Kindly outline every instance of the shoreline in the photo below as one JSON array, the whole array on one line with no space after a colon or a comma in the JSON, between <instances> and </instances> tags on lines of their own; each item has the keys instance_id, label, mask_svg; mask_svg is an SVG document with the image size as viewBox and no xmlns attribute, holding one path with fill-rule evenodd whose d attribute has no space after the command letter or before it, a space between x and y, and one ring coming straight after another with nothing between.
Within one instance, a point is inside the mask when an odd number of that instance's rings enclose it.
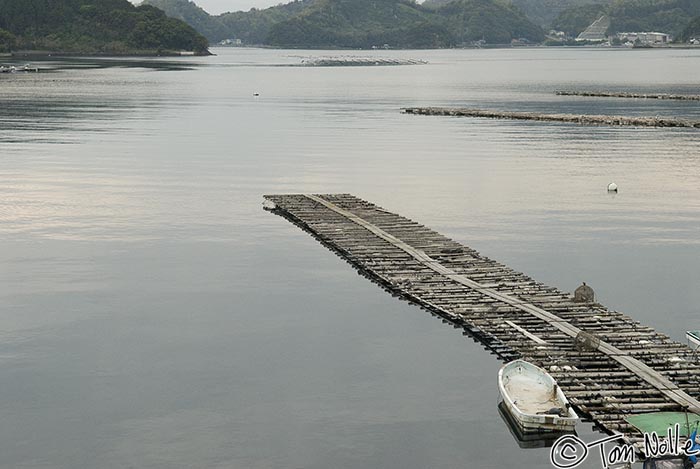
<instances>
[{"instance_id":1,"label":"shoreline","mask_svg":"<svg viewBox=\"0 0 700 469\"><path fill-rule=\"evenodd\" d=\"M623 46L611 46L589 45L574 46L566 45L554 45L534 44L526 45L498 44L475 46L441 47L443 48L402 48L398 47L384 48L349 48L329 46L321 48L309 46L279 46L260 44L256 44L229 46L225 46L213 44L209 48L234 49L260 49L283 50L338 51L356 51L379 52L402 51L450 50L472 50L485 49L489 50L498 49L524 49L528 50L537 49L558 49L575 50L579 49L588 50L633 50L638 51L661 50L700 50L700 45L682 44L675 45L669 44L659 47L639 47L635 48Z\"/></svg>"},{"instance_id":2,"label":"shoreline","mask_svg":"<svg viewBox=\"0 0 700 469\"><path fill-rule=\"evenodd\" d=\"M116 57L120 58L129 57L143 57L206 57L214 55L208 48L206 52L182 51L136 50L124 53L108 52L81 52L59 51L31 50L23 50L0 54L1 58L22 58L43 59L76 57L81 58L103 58Z\"/></svg>"}]
</instances>

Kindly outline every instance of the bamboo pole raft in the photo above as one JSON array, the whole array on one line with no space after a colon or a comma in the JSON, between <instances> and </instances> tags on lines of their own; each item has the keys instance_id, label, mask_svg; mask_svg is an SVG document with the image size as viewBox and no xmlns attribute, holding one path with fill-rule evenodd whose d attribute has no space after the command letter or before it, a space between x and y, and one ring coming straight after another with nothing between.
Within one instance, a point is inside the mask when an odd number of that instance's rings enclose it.
<instances>
[{"instance_id":1,"label":"bamboo pole raft","mask_svg":"<svg viewBox=\"0 0 700 469\"><path fill-rule=\"evenodd\" d=\"M474 339L504 361L522 358L548 370L558 383L578 412L593 421L602 431L622 433L628 442L639 445L643 436L624 419L631 414L670 410L700 413L700 368L692 349L651 328L591 300L574 299L571 295L536 281L424 226L348 194L296 195L266 195L264 208L287 219L312 235L325 246L346 260L362 274L394 295L417 304Z\"/></svg>"},{"instance_id":2,"label":"bamboo pole raft","mask_svg":"<svg viewBox=\"0 0 700 469\"><path fill-rule=\"evenodd\" d=\"M620 98L643 99L673 100L690 101L700 101L700 95L690 95L668 94L631 93L627 92L598 92L576 91L561 90L555 92L556 95L561 96L599 97L608 98Z\"/></svg>"},{"instance_id":3,"label":"bamboo pole raft","mask_svg":"<svg viewBox=\"0 0 700 469\"><path fill-rule=\"evenodd\" d=\"M422 60L412 59L369 57L342 56L340 57L326 57L310 58L302 60L302 65L312 67L333 67L356 66L389 66L412 65L424 65L428 63Z\"/></svg>"},{"instance_id":4,"label":"bamboo pole raft","mask_svg":"<svg viewBox=\"0 0 700 469\"><path fill-rule=\"evenodd\" d=\"M403 108L402 112L407 114L437 116L448 116L482 118L553 122L572 123L586 125L632 126L643 127L700 128L700 121L673 118L653 117L634 117L599 115L555 114L548 114L531 112L486 110L465 108L421 107Z\"/></svg>"}]
</instances>

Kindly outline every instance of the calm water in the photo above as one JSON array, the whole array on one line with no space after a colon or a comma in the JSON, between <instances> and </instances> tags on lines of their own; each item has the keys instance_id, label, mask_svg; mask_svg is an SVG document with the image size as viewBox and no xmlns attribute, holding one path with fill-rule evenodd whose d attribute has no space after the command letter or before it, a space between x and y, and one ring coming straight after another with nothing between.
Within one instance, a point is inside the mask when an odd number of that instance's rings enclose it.
<instances>
[{"instance_id":1,"label":"calm water","mask_svg":"<svg viewBox=\"0 0 700 469\"><path fill-rule=\"evenodd\" d=\"M700 131L595 127L520 122L405 116L397 111L408 105L457 105L520 110L700 117L699 103L556 97L553 90L571 89L698 93L700 51L507 50L379 52L375 55L426 59L430 65L408 67L310 68L288 67L317 52L217 49L218 57L184 60L41 63L52 73L0 75L0 468L311 468L549 468L548 449L520 449L497 414L496 378L499 362L476 344L424 312L386 294L293 225L261 210L262 193L350 192L426 224L532 276L569 292L587 280L603 303L683 340L684 330L700 326ZM591 441L596 435L585 422L578 432ZM604 191L611 180L621 187L614 197ZM592 456L587 467L600 467Z\"/></svg>"}]
</instances>

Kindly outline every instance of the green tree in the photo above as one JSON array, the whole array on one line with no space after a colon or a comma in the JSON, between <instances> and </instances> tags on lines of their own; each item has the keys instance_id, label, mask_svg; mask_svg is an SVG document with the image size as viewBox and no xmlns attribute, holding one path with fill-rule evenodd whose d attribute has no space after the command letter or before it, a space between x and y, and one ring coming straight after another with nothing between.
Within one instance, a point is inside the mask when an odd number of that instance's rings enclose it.
<instances>
[{"instance_id":1,"label":"green tree","mask_svg":"<svg viewBox=\"0 0 700 469\"><path fill-rule=\"evenodd\" d=\"M690 22L683 30L679 38L680 41L686 42L692 39L700 39L700 16L698 16L693 19Z\"/></svg>"},{"instance_id":2,"label":"green tree","mask_svg":"<svg viewBox=\"0 0 700 469\"><path fill-rule=\"evenodd\" d=\"M554 27L574 34L578 34L597 18L604 14L608 15L611 20L610 32L656 31L663 32L678 36L682 34L687 25L690 18L700 16L700 1L696 0L615 0L609 4L588 5L570 8L561 13L554 23Z\"/></svg>"},{"instance_id":3,"label":"green tree","mask_svg":"<svg viewBox=\"0 0 700 469\"><path fill-rule=\"evenodd\" d=\"M0 29L0 52L9 52L15 48L16 44L16 37L11 33L3 29Z\"/></svg>"},{"instance_id":4,"label":"green tree","mask_svg":"<svg viewBox=\"0 0 700 469\"><path fill-rule=\"evenodd\" d=\"M208 42L191 27L180 21L169 18L159 9L148 6L136 7L127 0L0 0L0 27L17 37L16 44L24 48L36 48L57 51L87 53L104 53L109 51L122 50L125 44L131 52L149 50L153 52L160 50L190 50L200 53L207 53Z\"/></svg>"}]
</instances>

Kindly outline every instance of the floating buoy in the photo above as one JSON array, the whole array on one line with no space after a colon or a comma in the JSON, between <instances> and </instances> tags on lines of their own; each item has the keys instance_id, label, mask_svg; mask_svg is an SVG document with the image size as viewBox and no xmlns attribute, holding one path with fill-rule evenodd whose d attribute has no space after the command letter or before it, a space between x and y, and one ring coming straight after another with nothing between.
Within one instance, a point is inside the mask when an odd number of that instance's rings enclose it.
<instances>
[{"instance_id":1,"label":"floating buoy","mask_svg":"<svg viewBox=\"0 0 700 469\"><path fill-rule=\"evenodd\" d=\"M607 186L607 191L610 192L618 192L618 187L616 183L612 182Z\"/></svg>"}]
</instances>

